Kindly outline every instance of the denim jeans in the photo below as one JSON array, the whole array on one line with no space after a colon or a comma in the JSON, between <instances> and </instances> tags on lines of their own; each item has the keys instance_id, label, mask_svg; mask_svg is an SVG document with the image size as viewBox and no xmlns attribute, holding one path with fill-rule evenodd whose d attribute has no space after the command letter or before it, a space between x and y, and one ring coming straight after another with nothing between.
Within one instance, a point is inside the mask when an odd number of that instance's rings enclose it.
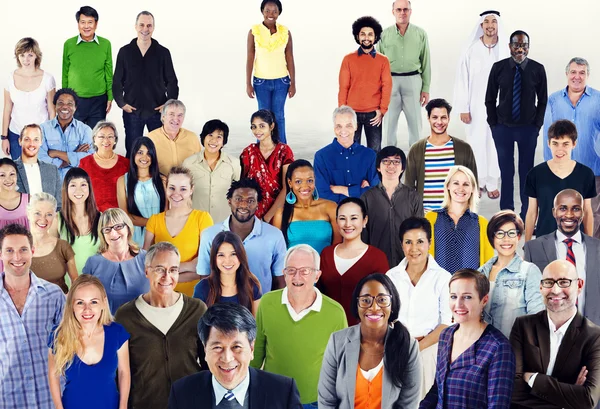
<instances>
[{"instance_id":1,"label":"denim jeans","mask_svg":"<svg viewBox=\"0 0 600 409\"><path fill-rule=\"evenodd\" d=\"M99 121L105 120L106 114L107 100L108 102L107 94L88 98L79 97L76 110L74 116L76 119L84 123L93 129Z\"/></svg>"},{"instance_id":2,"label":"denim jeans","mask_svg":"<svg viewBox=\"0 0 600 409\"><path fill-rule=\"evenodd\" d=\"M258 103L258 108L271 110L275 116L279 132L279 138L282 143L287 143L285 127L285 119L284 108L290 85L290 78L288 76L276 79L261 79L253 76L253 85Z\"/></svg>"},{"instance_id":3,"label":"denim jeans","mask_svg":"<svg viewBox=\"0 0 600 409\"><path fill-rule=\"evenodd\" d=\"M125 131L125 145L127 158L130 157L131 150L136 139L143 136L144 127L147 127L149 132L161 127L162 125L160 112L157 112L149 118L143 119L138 115L134 113L128 113L123 110L123 120Z\"/></svg>"},{"instance_id":4,"label":"denim jeans","mask_svg":"<svg viewBox=\"0 0 600 409\"><path fill-rule=\"evenodd\" d=\"M318 402L312 402L314 403L303 404L303 409L311 409L318 408Z\"/></svg>"},{"instance_id":5,"label":"denim jeans","mask_svg":"<svg viewBox=\"0 0 600 409\"><path fill-rule=\"evenodd\" d=\"M10 148L10 155L13 160L15 160L20 157L22 152L18 140L20 136L20 135L16 134L9 130L7 135L9 139Z\"/></svg>"},{"instance_id":6,"label":"denim jeans","mask_svg":"<svg viewBox=\"0 0 600 409\"><path fill-rule=\"evenodd\" d=\"M377 152L381 151L382 129L382 124L375 126L371 125L370 122L376 115L376 111L370 112L357 112L357 129L354 136L354 141L359 144L361 143L361 136L363 127L364 127L367 144L367 146Z\"/></svg>"}]
</instances>

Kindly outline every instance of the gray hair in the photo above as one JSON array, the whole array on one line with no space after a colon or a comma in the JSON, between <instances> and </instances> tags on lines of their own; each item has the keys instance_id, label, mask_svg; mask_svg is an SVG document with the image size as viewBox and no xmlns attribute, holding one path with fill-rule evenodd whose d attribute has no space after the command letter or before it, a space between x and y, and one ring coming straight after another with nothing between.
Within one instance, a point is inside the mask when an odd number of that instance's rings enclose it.
<instances>
[{"instance_id":1,"label":"gray hair","mask_svg":"<svg viewBox=\"0 0 600 409\"><path fill-rule=\"evenodd\" d=\"M180 262L180 255L179 251L176 246L171 243L167 242L158 242L151 246L147 252L145 258L144 265L146 268L152 265L153 260L158 253L165 252L172 252L177 255Z\"/></svg>"},{"instance_id":2,"label":"gray hair","mask_svg":"<svg viewBox=\"0 0 600 409\"><path fill-rule=\"evenodd\" d=\"M284 259L284 267L287 267L289 258L296 252L303 252L312 255L314 263L313 269L320 270L320 256L318 252L311 246L307 244L298 244L288 249Z\"/></svg>"},{"instance_id":3,"label":"gray hair","mask_svg":"<svg viewBox=\"0 0 600 409\"><path fill-rule=\"evenodd\" d=\"M167 111L170 107L181 108L183 109L184 116L186 112L186 108L184 104L180 100L174 99L168 99L163 106L161 113L161 118L165 116L167 112Z\"/></svg>"},{"instance_id":4,"label":"gray hair","mask_svg":"<svg viewBox=\"0 0 600 409\"><path fill-rule=\"evenodd\" d=\"M565 71L568 75L569 71L569 68L572 63L574 63L577 65L584 65L586 66L586 70L588 75L590 74L590 66L587 60L583 58L579 57L573 57L566 66Z\"/></svg>"},{"instance_id":5,"label":"gray hair","mask_svg":"<svg viewBox=\"0 0 600 409\"><path fill-rule=\"evenodd\" d=\"M144 10L144 11L139 12L137 16L136 17L136 25L138 21L140 17L140 16L145 15L145 16L149 16L153 19L153 25L155 20L153 14L148 11Z\"/></svg>"},{"instance_id":6,"label":"gray hair","mask_svg":"<svg viewBox=\"0 0 600 409\"><path fill-rule=\"evenodd\" d=\"M116 148L118 140L118 134L116 126L113 122L102 120L104 121L99 121L95 126L92 131L92 139L94 139L101 130L107 128L111 128L113 131L115 138L114 147L113 145L113 150ZM98 147L93 143L94 147L97 152L98 148Z\"/></svg>"},{"instance_id":7,"label":"gray hair","mask_svg":"<svg viewBox=\"0 0 600 409\"><path fill-rule=\"evenodd\" d=\"M41 192L30 196L29 202L27 206L27 212L33 211L34 206L38 203L43 202L47 202L51 204L55 213L57 209L57 201L55 197L50 194L45 192Z\"/></svg>"},{"instance_id":8,"label":"gray hair","mask_svg":"<svg viewBox=\"0 0 600 409\"><path fill-rule=\"evenodd\" d=\"M353 124L357 127L357 115L355 111L350 107L346 105L344 105L337 107L333 112L332 119L335 126L335 121L337 116L339 115L343 115L348 114L352 115Z\"/></svg>"}]
</instances>

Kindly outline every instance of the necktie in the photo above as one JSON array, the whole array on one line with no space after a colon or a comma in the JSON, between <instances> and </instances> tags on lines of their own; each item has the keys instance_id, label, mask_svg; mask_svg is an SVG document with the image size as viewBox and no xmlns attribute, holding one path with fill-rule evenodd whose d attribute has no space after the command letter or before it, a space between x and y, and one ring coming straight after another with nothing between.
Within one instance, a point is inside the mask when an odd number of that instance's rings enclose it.
<instances>
[{"instance_id":1,"label":"necktie","mask_svg":"<svg viewBox=\"0 0 600 409\"><path fill-rule=\"evenodd\" d=\"M562 241L567 245L567 251L566 260L570 262L575 266L576 266L576 261L575 256L573 250L573 243L575 242L572 238L568 238Z\"/></svg>"},{"instance_id":2,"label":"necktie","mask_svg":"<svg viewBox=\"0 0 600 409\"><path fill-rule=\"evenodd\" d=\"M235 399L235 396L231 390L228 390L225 394L223 398L228 401L233 401L231 400Z\"/></svg>"},{"instance_id":3,"label":"necktie","mask_svg":"<svg viewBox=\"0 0 600 409\"><path fill-rule=\"evenodd\" d=\"M513 121L518 121L520 117L521 92L521 70L519 64L515 68L515 73L513 87L513 94L512 113L512 117Z\"/></svg>"}]
</instances>

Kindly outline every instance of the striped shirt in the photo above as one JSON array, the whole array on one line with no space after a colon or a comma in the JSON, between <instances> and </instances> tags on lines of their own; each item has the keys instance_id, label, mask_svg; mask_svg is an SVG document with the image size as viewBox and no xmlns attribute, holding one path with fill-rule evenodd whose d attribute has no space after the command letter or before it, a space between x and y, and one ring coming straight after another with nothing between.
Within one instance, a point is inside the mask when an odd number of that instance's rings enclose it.
<instances>
[{"instance_id":1,"label":"striped shirt","mask_svg":"<svg viewBox=\"0 0 600 409\"><path fill-rule=\"evenodd\" d=\"M62 317L65 301L65 295L59 287L35 276L30 272L31 281L22 315L19 314L8 292L4 287L4 272L0 276L0 407L4 409L22 409L26 408L47 409L54 409L48 384L48 368L47 359L48 353L47 342L51 329L59 324Z\"/></svg>"},{"instance_id":2,"label":"striped shirt","mask_svg":"<svg viewBox=\"0 0 600 409\"><path fill-rule=\"evenodd\" d=\"M451 138L447 143L441 146L436 146L427 141L425 152L425 169L423 199L423 205L425 212L432 210L440 209L443 200L444 182L450 168L455 165L454 141Z\"/></svg>"}]
</instances>

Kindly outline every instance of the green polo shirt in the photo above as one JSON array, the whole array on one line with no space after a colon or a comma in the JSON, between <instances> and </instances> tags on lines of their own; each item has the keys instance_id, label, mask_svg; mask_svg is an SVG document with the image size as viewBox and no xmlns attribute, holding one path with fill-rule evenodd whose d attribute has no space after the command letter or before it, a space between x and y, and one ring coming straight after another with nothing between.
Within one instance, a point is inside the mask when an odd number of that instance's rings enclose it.
<instances>
[{"instance_id":1,"label":"green polo shirt","mask_svg":"<svg viewBox=\"0 0 600 409\"><path fill-rule=\"evenodd\" d=\"M89 42L81 41L77 44L78 36L69 39L64 43L63 56L62 79L62 88L71 88L76 92L79 97L89 98L107 94L109 100L113 100L112 88L113 76L113 68L111 46L110 42L106 39L97 35L97 42L94 40Z\"/></svg>"}]
</instances>

